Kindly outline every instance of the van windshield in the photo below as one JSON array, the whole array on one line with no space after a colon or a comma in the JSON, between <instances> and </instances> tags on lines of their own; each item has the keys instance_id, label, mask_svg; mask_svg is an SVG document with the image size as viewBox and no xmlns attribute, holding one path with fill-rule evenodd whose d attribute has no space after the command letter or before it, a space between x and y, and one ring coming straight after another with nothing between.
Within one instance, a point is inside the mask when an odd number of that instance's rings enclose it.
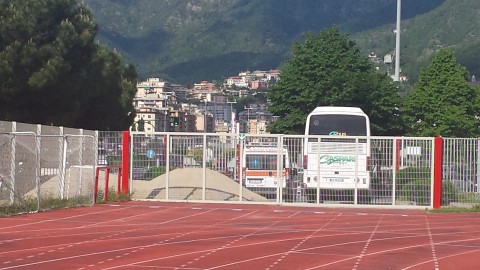
<instances>
[{"instance_id":1,"label":"van windshield","mask_svg":"<svg viewBox=\"0 0 480 270\"><path fill-rule=\"evenodd\" d=\"M246 168L250 170L277 170L277 164L280 165L277 161L277 155L275 154L250 154L246 155ZM285 164L285 156L283 156L283 164Z\"/></svg>"}]
</instances>

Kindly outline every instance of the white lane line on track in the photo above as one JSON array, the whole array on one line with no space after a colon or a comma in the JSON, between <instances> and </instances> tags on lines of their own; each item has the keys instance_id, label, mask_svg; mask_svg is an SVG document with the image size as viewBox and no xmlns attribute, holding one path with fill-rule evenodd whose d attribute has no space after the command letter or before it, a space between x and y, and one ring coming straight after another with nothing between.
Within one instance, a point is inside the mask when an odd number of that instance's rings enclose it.
<instances>
[{"instance_id":1,"label":"white lane line on track","mask_svg":"<svg viewBox=\"0 0 480 270\"><path fill-rule=\"evenodd\" d=\"M14 225L7 227L2 227L2 231L5 233L9 233L6 229L21 227L26 226L30 226L38 224L46 223L51 222L56 222L66 220L92 215L100 214L117 211L124 209L115 208L117 209L110 209L112 210L94 212L86 213L78 215L71 216L60 218L43 220L35 222L28 223L22 224ZM129 207L127 208L131 208L133 207Z\"/></svg>"},{"instance_id":2,"label":"white lane line on track","mask_svg":"<svg viewBox=\"0 0 480 270\"><path fill-rule=\"evenodd\" d=\"M185 268L190 264L206 257L217 252L218 251L225 249L231 246L235 243L242 239L244 239L253 234L256 232L263 230L264 226L263 228L256 229L255 231L247 235L244 235L236 236L235 239L226 244L225 244L218 248L214 249L207 253L202 255L199 257L180 266L180 268L184 269ZM215 224L207 226L209 227L207 228L216 227L217 227L225 223L233 221L243 217L245 217L254 213L258 212L260 210L255 210L253 211L240 216L234 217L230 219L226 220L223 220ZM173 268L175 269L179 269L178 266L177 268ZM201 229L204 230L205 227Z\"/></svg>"},{"instance_id":3,"label":"white lane line on track","mask_svg":"<svg viewBox=\"0 0 480 270\"><path fill-rule=\"evenodd\" d=\"M478 249L476 250L474 250L460 253L454 254L449 255L441 257L440 260L465 255L471 253L480 253L480 250ZM429 260L409 266L405 268L400 269L402 270L406 270L414 268L424 264L433 262L433 260Z\"/></svg>"},{"instance_id":4,"label":"white lane line on track","mask_svg":"<svg viewBox=\"0 0 480 270\"><path fill-rule=\"evenodd\" d=\"M149 247L157 246L164 243L175 239L198 231L197 229L196 231L192 231L182 234L176 235L170 238L147 246L143 246L134 250L135 252L139 250L142 250ZM184 216L173 220L171 220L168 222L184 219L188 217L192 217L208 213L213 211L216 209L212 209L198 213L192 214L188 216ZM130 251L125 253L121 255L116 256L116 259L118 259L129 255L134 252L131 249ZM107 260L102 260L104 261L97 262L96 264L104 263ZM212 226L208 226L209 228ZM200 210L201 208L197 209Z\"/></svg>"},{"instance_id":5,"label":"white lane line on track","mask_svg":"<svg viewBox=\"0 0 480 270\"><path fill-rule=\"evenodd\" d=\"M430 244L424 243L426 244L419 244L410 246L406 246L398 248L381 250L381 251L371 253L364 255L367 256L373 256L383 254L390 252L396 252L410 249L414 249L420 247L425 247L429 245ZM329 263L310 268L303 270L311 270L326 267L324 266L329 266L356 258L356 256L354 257L348 258L331 262ZM480 236L479 238L460 240L447 241L436 244L443 244L452 242L467 241L476 241L480 240ZM409 269L414 266L411 266L403 269ZM430 262L431 260L427 261Z\"/></svg>"},{"instance_id":6,"label":"white lane line on track","mask_svg":"<svg viewBox=\"0 0 480 270\"><path fill-rule=\"evenodd\" d=\"M73 256L49 260L14 266L2 268L0 270L20 268L52 262L56 262L66 260L98 255L107 254L124 250L130 250L139 248L137 247L118 249L99 252L95 252ZM122 265L114 266L106 268L103 268L103 270L122 268L128 266L135 266L139 264L174 258L196 254L202 254L211 250L202 250L200 251L196 251L173 255L159 258L155 258ZM275 253L275 254L234 262L224 265L214 267L208 269L216 269L253 261L276 256L284 253ZM394 249L384 250L368 254L365 256L372 256L393 251L399 251L412 248L424 247L425 243L420 245L408 246ZM230 248L240 248L265 244L273 244L282 241L289 241L292 239L285 239L279 240L261 242L233 247ZM321 268L357 258L357 256L352 256L352 257L313 267L306 270ZM352 242L342 243L331 245L323 246L323 248L359 243L364 243L364 240ZM317 249L320 247L314 247L301 250L299 252ZM463 241L478 241L480 238L471 238L473 239L460 240ZM453 241L448 241L436 244L444 244L452 242L459 242L459 240L455 240ZM191 241L183 241L180 243L189 242L193 242Z\"/></svg>"},{"instance_id":7,"label":"white lane line on track","mask_svg":"<svg viewBox=\"0 0 480 270\"><path fill-rule=\"evenodd\" d=\"M134 215L111 220L106 221L102 222L98 222L82 226L78 227L79 228L86 228L93 227L109 223L112 223L118 221L124 221L133 218L139 218L137 217L143 216L161 213L168 210L169 209L162 209L161 211L151 212Z\"/></svg>"},{"instance_id":8,"label":"white lane line on track","mask_svg":"<svg viewBox=\"0 0 480 270\"><path fill-rule=\"evenodd\" d=\"M374 229L370 235L370 236L364 246L352 269L352 270L356 270L358 267L361 261L365 255L367 250L369 246L372 241L373 237L376 233L382 220L383 220L383 216L382 216L377 223Z\"/></svg>"},{"instance_id":9,"label":"white lane line on track","mask_svg":"<svg viewBox=\"0 0 480 270\"><path fill-rule=\"evenodd\" d=\"M131 251L134 252L136 251ZM93 252L92 254L94 255ZM478 240L477 238L476 240Z\"/></svg>"},{"instance_id":10,"label":"white lane line on track","mask_svg":"<svg viewBox=\"0 0 480 270\"><path fill-rule=\"evenodd\" d=\"M200 254L209 250L201 250L203 251L198 251L181 254L174 255L166 257L150 259L129 264L116 266L104 269L105 270L121 268L127 266L134 266L143 263L158 261L165 259L175 258L195 254ZM228 264L212 267L207 269L214 269L223 268L244 263L262 259L267 258L278 256L284 253L277 253L273 254L240 261L233 262ZM368 254L364 256L371 256L392 252L421 247L425 247L426 244L418 244L420 245L409 246L393 249L385 250ZM362 243L366 242L363 240L361 241L349 242L323 246L324 247L319 247L309 248L296 251L299 252L304 252L310 250L314 250L320 248L326 248L351 244ZM359 256L351 256L351 257L310 268L307 270L322 268L326 266L330 266L342 262L356 259ZM292 239L281 239L283 240L278 240L261 242L233 247L230 248L241 248L251 246L266 244L272 244L281 241L289 241ZM480 240L480 238L472 238L464 241L469 241ZM454 240L456 241L451 242L458 242L458 240ZM448 243L447 241L442 244Z\"/></svg>"},{"instance_id":11,"label":"white lane line on track","mask_svg":"<svg viewBox=\"0 0 480 270\"><path fill-rule=\"evenodd\" d=\"M428 234L429 239L432 252L432 255L434 264L434 268L435 270L439 270L439 265L435 248L435 246L432 235L430 225L428 220L428 216L425 216L425 221L427 226Z\"/></svg>"},{"instance_id":12,"label":"white lane line on track","mask_svg":"<svg viewBox=\"0 0 480 270\"><path fill-rule=\"evenodd\" d=\"M127 230L129 231L124 231L120 233L118 233L107 235L94 239L86 241L78 242L72 245L67 246L72 247L76 245L80 245L85 243L94 242L99 240L103 240L123 234L124 234L130 231L130 232L135 230ZM47 253L53 253L51 252L59 251L65 249L64 245L61 246L53 249L37 254L33 256L29 256L29 258L34 257L42 256L46 254ZM78 227L68 228L69 230L81 228L83 228L86 226L82 226ZM156 214L164 211L168 209L163 209L165 210L155 212L149 214ZM132 216L126 218L129 218L136 217L145 214L138 214L140 215L136 215ZM99 223L94 223L97 225L107 223L109 222L98 222ZM111 220L110 222L116 220ZM43 236L47 235L49 234L45 234ZM131 207L126 207L129 208Z\"/></svg>"},{"instance_id":13,"label":"white lane line on track","mask_svg":"<svg viewBox=\"0 0 480 270\"><path fill-rule=\"evenodd\" d=\"M330 220L321 227L314 231L295 245L295 246L285 253L272 264L265 269L265 270L269 270L276 266L277 265L282 261L289 255L294 252L303 244L310 239L312 239L313 236L326 227L340 216L341 216L341 212L339 214L330 219Z\"/></svg>"}]
</instances>

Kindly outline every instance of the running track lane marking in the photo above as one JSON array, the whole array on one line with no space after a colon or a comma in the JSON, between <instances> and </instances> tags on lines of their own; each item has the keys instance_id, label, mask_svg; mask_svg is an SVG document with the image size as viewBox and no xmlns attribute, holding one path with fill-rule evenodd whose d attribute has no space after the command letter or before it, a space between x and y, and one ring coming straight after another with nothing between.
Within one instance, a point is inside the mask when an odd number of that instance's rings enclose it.
<instances>
[{"instance_id":1,"label":"running track lane marking","mask_svg":"<svg viewBox=\"0 0 480 270\"><path fill-rule=\"evenodd\" d=\"M400 248L389 249L371 253L364 256L372 256L389 252L394 251L399 251L408 249L413 248L423 247L427 244L416 244L418 245L400 247ZM304 270L310 270L332 265L337 263L346 261L354 258L353 256L352 258L348 258L339 260L322 265L306 269ZM456 240L448 241L437 243L438 244L446 244L452 242L457 242L479 240L480 238L470 238L472 239ZM405 268L401 269L403 270L405 269L409 269L412 267L416 266L416 265ZM431 262L431 260L425 262L417 264L418 265L420 265L424 263ZM445 258L451 257L456 255L451 255L446 257ZM463 253L458 254L462 256ZM480 250L476 250L477 253ZM469 253L468 251L464 254ZM344 244L346 243L341 243Z\"/></svg>"},{"instance_id":2,"label":"running track lane marking","mask_svg":"<svg viewBox=\"0 0 480 270\"><path fill-rule=\"evenodd\" d=\"M480 252L480 250L471 250L473 251L469 251L455 254L442 257L439 259L445 259L461 255L463 255L471 253ZM403 268L400 270L407 270L412 268L415 267L419 266L423 264L433 262L433 260L428 260L414 265L408 266L410 267Z\"/></svg>"},{"instance_id":3,"label":"running track lane marking","mask_svg":"<svg viewBox=\"0 0 480 270\"><path fill-rule=\"evenodd\" d=\"M433 261L435 266L434 270L439 270L439 265L436 253L435 246L432 235L431 230L428 219L428 216L425 216L426 226L427 224L428 235L432 252Z\"/></svg>"},{"instance_id":4,"label":"running track lane marking","mask_svg":"<svg viewBox=\"0 0 480 270\"><path fill-rule=\"evenodd\" d=\"M320 228L316 230L309 235L307 237L303 239L296 245L288 251L282 255L279 259L266 268L265 270L269 270L280 263L282 261L289 255L292 253L300 246L308 240L312 238L312 236L322 230L337 218L343 214L341 213L338 214L332 218Z\"/></svg>"},{"instance_id":5,"label":"running track lane marking","mask_svg":"<svg viewBox=\"0 0 480 270\"><path fill-rule=\"evenodd\" d=\"M115 257L117 258L121 258L121 257L129 255L143 249L151 247L157 246L163 243L172 241L173 240L180 237L191 234L195 232L198 232L200 230L195 230L197 231L193 231L175 236L168 239L163 240L153 244L146 246L137 247L135 250L125 253L120 256ZM257 210L254 211L237 217L235 217L229 220L224 220L216 224L207 226L204 226L200 231L204 230L206 228L211 228L212 226L216 226L220 224L246 216L255 213L259 211ZM204 214L213 211L218 210L223 208L214 208L204 212L198 213L183 217L175 219L176 220L170 220L167 222L160 223L163 224L173 221ZM197 210L201 210L201 208L193 208L191 209ZM100 261L102 262L97 262L97 264L104 263L105 261ZM91 267L96 265L90 265L87 267ZM112 259L107 259L106 261L111 260ZM79 270L82 269L86 269L84 268L80 268Z\"/></svg>"},{"instance_id":6,"label":"running track lane marking","mask_svg":"<svg viewBox=\"0 0 480 270\"><path fill-rule=\"evenodd\" d=\"M45 255L46 253L50 253L55 251L64 249L66 245L68 245L67 247L69 248L74 246L83 244L85 243L94 242L98 240L101 240L113 237L113 236L117 236L128 232L134 231L136 230L129 230L127 231L113 234L107 235L97 238L85 241L62 245L59 247L34 255L30 255L29 258L32 257ZM160 223L160 224L164 224L173 221L179 220L185 218L185 217L175 219ZM84 228L84 226L79 227L67 228L67 230L71 230L77 228ZM157 212L151 213L149 214L152 214L162 212L167 210L169 209L165 209ZM97 222L99 223L95 223L92 225L99 224L103 224L108 222ZM145 214L138 214L140 215L136 215L128 217L129 218L139 216ZM5 264L3 265L12 263L12 261L2 263ZM16 259L16 261L22 260L24 259ZM152 227L153 225L149 226L146 227ZM41 235L39 236L43 236L45 235ZM32 239L32 237L29 238ZM130 208L132 207L127 207ZM194 214L197 215L199 214Z\"/></svg>"},{"instance_id":7,"label":"running track lane marking","mask_svg":"<svg viewBox=\"0 0 480 270\"><path fill-rule=\"evenodd\" d=\"M358 267L362 259L365 255L367 249L372 241L373 237L378 229L380 224L383 219L383 216L381 216L375 227L361 252L359 257L358 257L352 270L356 270Z\"/></svg>"},{"instance_id":8,"label":"running track lane marking","mask_svg":"<svg viewBox=\"0 0 480 270\"><path fill-rule=\"evenodd\" d=\"M101 224L105 224L118 221L122 221L127 219L134 218L142 216L154 214L161 213L165 211L167 211L170 209L162 209L159 211L151 212L134 215L125 217L122 217L117 219L109 220L107 221L94 223L78 227L79 228L86 228L94 226L97 226ZM152 224L151 226L153 226Z\"/></svg>"},{"instance_id":9,"label":"running track lane marking","mask_svg":"<svg viewBox=\"0 0 480 270\"><path fill-rule=\"evenodd\" d=\"M277 224L283 220L283 219L270 224L270 225L259 228L252 232L248 234L238 237L238 236L233 240L226 244L225 244L218 248L214 249L207 253L197 258L186 263L185 263L179 267L173 268L176 269L182 269L186 267L190 264L206 257L218 251L220 251L224 249L229 247L239 241L255 234L258 232L265 230ZM229 220L228 221L232 221L241 217L252 214L256 212L258 212L258 209L257 211L238 217L233 218ZM216 224L209 226L210 227L218 226L219 225L227 222L227 221L223 221ZM286 217L287 219L299 213L300 212L296 212Z\"/></svg>"},{"instance_id":10,"label":"running track lane marking","mask_svg":"<svg viewBox=\"0 0 480 270\"><path fill-rule=\"evenodd\" d=\"M46 262L57 261L75 258L81 257L85 257L91 255L99 254L103 254L112 252L114 251L107 251L103 252L99 252L88 254L79 255L70 257L55 259L56 260L43 261ZM391 251L402 250L410 248L425 246L424 244L421 245L411 246L394 249L381 251L382 252L377 252L366 255L366 256L370 256L387 252ZM19 266L16 266L5 268L2 269L10 269L25 266L27 265L23 265ZM469 239L461 240L462 241L467 241L478 240L478 238L471 238L473 239ZM322 266L318 266L310 269L313 269L329 265L336 263L334 262ZM189 255L187 254L177 254L179 255L169 256L170 257L176 257L184 255ZM356 257L352 257L352 258L336 261L339 262L353 259ZM453 241L445 241L447 242L442 242L436 244L446 244L451 242ZM155 261L159 259L157 259L153 259L144 261L144 262ZM30 265L34 265L42 263L43 262L39 262L32 264L28 264ZM197 253L205 252L203 251L198 251L196 252L191 253L193 254ZM108 268L110 269L122 267L123 266L115 266L117 267ZM134 265L142 262L137 262L133 264L127 264L130 265ZM452 242L458 242L458 240L456 240ZM230 265L236 264L238 263L233 263ZM278 256L276 255L270 255L273 256ZM346 244L348 243L344 243L342 244ZM129 249L125 249L123 250L127 250ZM307 250L309 249L304 249ZM267 257L269 256L264 256ZM219 267L214 267L217 268Z\"/></svg>"},{"instance_id":11,"label":"running track lane marking","mask_svg":"<svg viewBox=\"0 0 480 270\"><path fill-rule=\"evenodd\" d=\"M137 252L146 248L157 246L163 243L168 242L177 238L193 233L193 231L186 233L177 235L172 237L168 239L165 239L156 243L145 246L142 246L130 251L125 253L121 255L118 255L114 258L117 259L127 256L133 253ZM168 220L170 221L162 223L160 224L168 223L172 221L175 221L187 218L204 214L214 211L216 210L214 209L210 209L210 210L203 212L193 214L188 216L184 216L173 220ZM88 267L93 267L96 265L102 264L109 260L110 259L105 259L107 260L100 261L94 264L89 265ZM81 270L86 269L82 267L78 270L83 269Z\"/></svg>"},{"instance_id":12,"label":"running track lane marking","mask_svg":"<svg viewBox=\"0 0 480 270\"><path fill-rule=\"evenodd\" d=\"M23 265L19 265L11 266L3 268L0 268L0 270L9 269L28 266L41 264L50 262L61 261L63 260L77 258L99 254L107 254L113 252L125 250L131 250L135 248L123 248L125 249L116 250L112 250L100 252L91 253L73 256L54 259L25 264ZM168 222L180 220L185 218L202 214L206 212L201 212L203 213L198 213L188 216L186 216L171 220L160 223L161 224L170 223ZM156 245L157 244L152 244L152 245L136 247L136 250ZM77 243L74 244L80 244L88 242L92 242L94 240L89 240L81 242ZM133 250L125 254L129 254L137 251ZM92 264L87 267L92 267L96 265ZM46 253L44 252L42 253L36 255L43 255ZM122 256L116 256L116 258L120 258ZM213 208L212 210L206 211L210 212L214 210ZM103 263L103 260L102 262L99 263Z\"/></svg>"},{"instance_id":13,"label":"running track lane marking","mask_svg":"<svg viewBox=\"0 0 480 270\"><path fill-rule=\"evenodd\" d=\"M64 220L91 215L104 213L122 210L124 210L125 209L115 208L117 209L113 209L105 211L100 211L91 213L87 213L73 216L63 217L65 218L50 219L34 222L30 223L20 224L2 228L3 230L7 229L12 228L27 226L31 226L31 225L57 221ZM131 207L127 207L127 209L129 208L133 208L133 206Z\"/></svg>"},{"instance_id":14,"label":"running track lane marking","mask_svg":"<svg viewBox=\"0 0 480 270\"><path fill-rule=\"evenodd\" d=\"M97 238L85 241L79 242L74 243L67 246L66 245L62 245L53 249L34 255L31 255L27 258L30 258L42 256L48 253L65 249L66 247L70 248L74 246L83 245L81 244L107 239L113 237L115 237L125 233L137 230L138 229L132 229L134 230L129 230L116 233L102 236ZM94 223L89 225L72 227L73 228L66 228L66 230L70 230L88 227L92 225L94 226L98 226L100 224L104 224L113 221L122 220L120 219L115 219L117 220L113 220L106 222L102 222ZM127 217L127 218L131 218L146 215L144 214L137 214L139 215L135 215ZM46 233L35 236L36 237L49 235L52 233ZM8 261L3 263L4 265L12 263L12 261ZM153 213L157 213L162 212L166 210L168 210L167 209L156 212ZM16 261L23 260L23 258L18 258L20 259L16 259ZM28 238L33 239L33 236Z\"/></svg>"},{"instance_id":15,"label":"running track lane marking","mask_svg":"<svg viewBox=\"0 0 480 270\"><path fill-rule=\"evenodd\" d=\"M96 255L105 254L122 250L128 250L133 248L125 248L125 249L105 251L79 255L56 259L24 265L20 265L6 268L0 268L1 270L6 269L10 269L32 265L36 265L38 264L59 261L69 259L79 258L89 256ZM161 258L148 259L143 261L114 266L103 269L106 270L113 269L122 268L126 266L133 266L141 263L145 263L184 256L188 255L204 253L207 249L202 251L197 251L174 255ZM277 256L283 253L278 253L274 254L250 259L219 266L213 267L207 269L215 269L237 264L256 260L274 256ZM405 250L405 249L425 246L424 244L399 248L384 250L366 255L367 256L371 256L391 251ZM311 268L307 269L307 270L320 268L334 264L340 262L351 260L356 258L356 256L344 259ZM332 245L324 246L325 247L337 246L352 243L359 243L364 241L357 241L355 242L351 242ZM447 241L438 244L443 244L451 242L458 242L458 240L453 241ZM460 241L465 241L478 240L478 238L462 240ZM242 247L254 245L263 243L257 243L255 244L242 245ZM300 250L303 251L314 249L318 247ZM278 242L279 240L273 241L265 241L268 242ZM288 240L282 240L287 242Z\"/></svg>"}]
</instances>

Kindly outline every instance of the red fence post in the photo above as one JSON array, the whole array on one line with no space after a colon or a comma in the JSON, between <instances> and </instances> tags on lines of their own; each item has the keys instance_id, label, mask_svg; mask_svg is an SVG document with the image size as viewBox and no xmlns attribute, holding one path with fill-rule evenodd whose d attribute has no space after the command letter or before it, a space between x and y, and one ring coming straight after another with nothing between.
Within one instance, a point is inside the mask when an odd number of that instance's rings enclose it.
<instances>
[{"instance_id":1,"label":"red fence post","mask_svg":"<svg viewBox=\"0 0 480 270\"><path fill-rule=\"evenodd\" d=\"M117 200L118 200L120 196L121 192L121 188L122 172L122 167L118 167L117 170L118 168L117 184L117 192L116 190Z\"/></svg>"},{"instance_id":2,"label":"red fence post","mask_svg":"<svg viewBox=\"0 0 480 270\"><path fill-rule=\"evenodd\" d=\"M442 174L443 164L443 137L435 137L434 148L434 175L433 198L433 209L437 209L441 208L442 196L442 182L443 178Z\"/></svg>"},{"instance_id":3,"label":"red fence post","mask_svg":"<svg viewBox=\"0 0 480 270\"><path fill-rule=\"evenodd\" d=\"M95 171L95 175L94 192L94 203L96 203L97 199L98 192L98 188L99 174L100 168L98 167L96 167Z\"/></svg>"},{"instance_id":4,"label":"red fence post","mask_svg":"<svg viewBox=\"0 0 480 270\"><path fill-rule=\"evenodd\" d=\"M109 185L109 181L110 167L106 166L108 167L105 167L105 180L104 193L104 197L103 199L106 204L108 201Z\"/></svg>"},{"instance_id":5,"label":"red fence post","mask_svg":"<svg viewBox=\"0 0 480 270\"><path fill-rule=\"evenodd\" d=\"M123 131L122 136L122 180L121 191L124 195L128 197L129 195L129 177L130 157L130 148L129 144L130 140L130 135L129 131Z\"/></svg>"}]
</instances>

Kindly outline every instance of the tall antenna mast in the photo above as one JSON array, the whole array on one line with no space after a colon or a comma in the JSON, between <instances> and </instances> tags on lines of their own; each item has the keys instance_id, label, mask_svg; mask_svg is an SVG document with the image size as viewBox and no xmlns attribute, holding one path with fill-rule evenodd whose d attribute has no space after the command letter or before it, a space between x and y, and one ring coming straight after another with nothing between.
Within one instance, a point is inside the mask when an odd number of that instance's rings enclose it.
<instances>
[{"instance_id":1,"label":"tall antenna mast","mask_svg":"<svg viewBox=\"0 0 480 270\"><path fill-rule=\"evenodd\" d=\"M397 0L397 13L396 32L396 40L395 59L395 70L394 81L399 81L400 75L400 36L401 28L400 30L401 12L401 0Z\"/></svg>"}]
</instances>

